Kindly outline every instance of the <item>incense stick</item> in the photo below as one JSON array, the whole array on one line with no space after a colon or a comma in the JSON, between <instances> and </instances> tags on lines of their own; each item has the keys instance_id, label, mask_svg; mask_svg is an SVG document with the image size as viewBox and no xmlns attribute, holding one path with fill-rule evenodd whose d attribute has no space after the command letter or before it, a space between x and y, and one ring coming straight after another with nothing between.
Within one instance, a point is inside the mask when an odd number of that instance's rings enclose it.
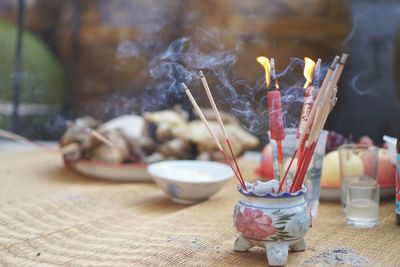
<instances>
[{"instance_id":1,"label":"incense stick","mask_svg":"<svg viewBox=\"0 0 400 267\"><path fill-rule=\"evenodd\" d=\"M202 121L206 127L210 135L213 137L214 141L224 156L225 159L228 164L231 168L237 178L244 189L247 191L246 185L239 175L237 173L233 167L227 156L220 143L218 139L208 122L200 108L191 93L187 87L183 82L182 86L184 90L199 116Z\"/></svg>"},{"instance_id":2,"label":"incense stick","mask_svg":"<svg viewBox=\"0 0 400 267\"><path fill-rule=\"evenodd\" d=\"M332 75L340 58L340 57L336 55L330 66L327 72L323 81L319 92L315 100L305 125L304 130L300 134L297 145L293 154L289 165L282 180L280 185L279 190L281 190L290 168L294 159L299 152L297 151L301 150L301 155L299 155L298 160L297 168L295 176L298 175L298 171L304 161L305 152L304 146L309 136L309 130L311 126L312 128L314 118L318 108L322 100Z\"/></svg>"},{"instance_id":3,"label":"incense stick","mask_svg":"<svg viewBox=\"0 0 400 267\"><path fill-rule=\"evenodd\" d=\"M183 82L181 85L188 97L195 109L198 115L207 129L209 133L212 137L214 141L218 148L224 156L225 159L228 164L231 168L242 187L247 191L247 188L245 184L243 179L239 176L226 154L223 148L214 132L208 122L204 115L193 96L187 87Z\"/></svg>"},{"instance_id":4,"label":"incense stick","mask_svg":"<svg viewBox=\"0 0 400 267\"><path fill-rule=\"evenodd\" d=\"M310 131L310 136L307 142L314 142L316 139L318 135L318 131L321 127L321 123L325 124L324 118L324 116L326 121L327 114L325 117L325 113L329 113L329 104L332 94L337 83L344 68L344 66L348 56L348 54L343 54L332 75L329 83L327 86L326 92L321 104L322 105L318 107L318 113L315 119L315 123L317 127L313 127L314 131L314 132Z\"/></svg>"},{"instance_id":5,"label":"incense stick","mask_svg":"<svg viewBox=\"0 0 400 267\"><path fill-rule=\"evenodd\" d=\"M313 85L317 87L319 86L320 70L322 61L320 57L317 61L316 65L315 65L313 81Z\"/></svg>"},{"instance_id":6,"label":"incense stick","mask_svg":"<svg viewBox=\"0 0 400 267\"><path fill-rule=\"evenodd\" d=\"M300 190L305 178L308 167L312 159L320 134L329 114L330 110L331 103L331 98L334 93L334 90L342 72L346 61L348 56L347 54L343 54L340 59L340 63L336 65L333 74L329 78L329 82L326 86L325 94L323 97L321 105L317 107L317 113L314 120L310 131L310 135L306 143L306 152L304 157L299 165L295 175L295 177L291 187L290 192L294 192Z\"/></svg>"},{"instance_id":7,"label":"incense stick","mask_svg":"<svg viewBox=\"0 0 400 267\"><path fill-rule=\"evenodd\" d=\"M213 110L216 115L218 123L224 136L229 149L235 165L240 177L241 177L242 181L244 181L243 177L241 173L240 168L238 164L234 153L231 145L229 137L225 128L218 109L216 105L210 89L208 85L207 81L202 71L199 72L201 81L206 92L208 98Z\"/></svg>"},{"instance_id":8,"label":"incense stick","mask_svg":"<svg viewBox=\"0 0 400 267\"><path fill-rule=\"evenodd\" d=\"M309 129L314 119L314 117L317 111L317 108L322 100L323 96L324 93L327 88L330 78L340 58L339 56L335 56L335 57L330 66L325 77L315 101L312 109L311 110L309 117L306 123L305 129L308 129ZM297 147L298 149L300 145L305 137L307 133L307 130L305 130L301 135L298 141Z\"/></svg>"}]
</instances>

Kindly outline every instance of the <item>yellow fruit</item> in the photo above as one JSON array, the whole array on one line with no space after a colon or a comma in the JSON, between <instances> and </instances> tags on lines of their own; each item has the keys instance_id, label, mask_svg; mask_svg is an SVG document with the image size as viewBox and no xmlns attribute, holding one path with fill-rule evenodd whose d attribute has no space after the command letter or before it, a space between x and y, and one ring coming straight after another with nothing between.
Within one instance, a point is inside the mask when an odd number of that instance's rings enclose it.
<instances>
[{"instance_id":1,"label":"yellow fruit","mask_svg":"<svg viewBox=\"0 0 400 267\"><path fill-rule=\"evenodd\" d=\"M321 186L325 188L336 188L340 187L340 176L341 178L339 163L339 155L338 151L333 151L325 155L323 162L323 168L321 178ZM343 167L346 172L348 176L356 176L364 174L363 161L359 156L355 155L351 155L348 160L344 162L344 166Z\"/></svg>"}]
</instances>

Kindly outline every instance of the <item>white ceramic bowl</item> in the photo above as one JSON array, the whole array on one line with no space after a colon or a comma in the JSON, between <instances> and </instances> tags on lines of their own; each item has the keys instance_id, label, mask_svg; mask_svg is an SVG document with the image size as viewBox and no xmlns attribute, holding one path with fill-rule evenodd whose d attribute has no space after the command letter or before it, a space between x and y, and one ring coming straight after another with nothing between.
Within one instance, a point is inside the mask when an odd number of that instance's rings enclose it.
<instances>
[{"instance_id":1,"label":"white ceramic bowl","mask_svg":"<svg viewBox=\"0 0 400 267\"><path fill-rule=\"evenodd\" d=\"M191 160L177 160L175 161L166 161L152 164L148 166L148 172L151 174L155 181L172 200L179 203L190 204L205 200L217 192L222 187L225 182L233 176L233 172L228 165L216 162Z\"/></svg>"}]
</instances>

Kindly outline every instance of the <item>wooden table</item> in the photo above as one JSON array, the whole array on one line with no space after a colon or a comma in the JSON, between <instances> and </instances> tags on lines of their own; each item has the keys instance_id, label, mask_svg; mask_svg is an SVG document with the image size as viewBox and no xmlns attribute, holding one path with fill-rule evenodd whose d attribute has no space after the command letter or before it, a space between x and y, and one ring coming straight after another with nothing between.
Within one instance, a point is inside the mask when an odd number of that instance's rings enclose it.
<instances>
[{"instance_id":1,"label":"wooden table","mask_svg":"<svg viewBox=\"0 0 400 267\"><path fill-rule=\"evenodd\" d=\"M222 190L208 201L189 206L172 203L154 183L118 183L87 178L64 168L58 153L35 149L27 151L4 154L0 155L0 265L9 266L152 266L233 266L266 266L265 250L254 248L250 252L242 253L233 251L235 236L232 219L233 208L239 196L235 191L234 181L226 184ZM306 263L317 254L335 247L352 249L357 255L368 257L372 266L400 266L400 228L394 224L394 201L387 201L381 204L380 215L380 223L376 228L365 230L355 229L346 225L340 206L336 203L321 203L318 216L306 237L309 247L306 252L289 254L289 266L298 266ZM243 172L251 178L256 163L242 162Z\"/></svg>"}]
</instances>

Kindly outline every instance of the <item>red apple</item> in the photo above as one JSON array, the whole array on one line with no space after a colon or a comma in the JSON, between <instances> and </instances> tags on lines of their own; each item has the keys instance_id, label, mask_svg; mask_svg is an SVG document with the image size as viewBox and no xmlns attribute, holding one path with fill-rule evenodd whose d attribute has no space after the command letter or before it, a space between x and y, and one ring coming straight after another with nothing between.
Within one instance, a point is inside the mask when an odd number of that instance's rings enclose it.
<instances>
[{"instance_id":1,"label":"red apple","mask_svg":"<svg viewBox=\"0 0 400 267\"><path fill-rule=\"evenodd\" d=\"M389 187L394 186L395 182L396 169L389 159L388 149L384 148L380 148L378 154L378 160L376 173L377 181L382 187ZM372 161L373 155L369 154L365 154L363 158L365 169L364 174L368 176L374 176L374 172L373 165Z\"/></svg>"},{"instance_id":2,"label":"red apple","mask_svg":"<svg viewBox=\"0 0 400 267\"><path fill-rule=\"evenodd\" d=\"M357 143L360 144L369 146L373 146L374 144L373 140L369 137L365 135L363 136L359 139Z\"/></svg>"},{"instance_id":3,"label":"red apple","mask_svg":"<svg viewBox=\"0 0 400 267\"><path fill-rule=\"evenodd\" d=\"M272 153L272 149L270 144L269 144L263 149L262 153L262 157L260 165L256 172L257 172L257 175L262 176L259 178L263 178L267 180L275 178L274 177L273 158Z\"/></svg>"},{"instance_id":4,"label":"red apple","mask_svg":"<svg viewBox=\"0 0 400 267\"><path fill-rule=\"evenodd\" d=\"M378 167L377 174L377 180L379 184L383 187L389 187L394 186L395 183L396 169L395 167L389 159L388 149L381 148L379 151Z\"/></svg>"},{"instance_id":5,"label":"red apple","mask_svg":"<svg viewBox=\"0 0 400 267\"><path fill-rule=\"evenodd\" d=\"M364 163L364 175L371 177L373 177L378 173L376 172L375 174L374 161L376 160L376 156L374 152L373 154L373 150L369 151L364 152L366 153L362 153L361 157ZM379 161L379 156L378 157L378 163ZM377 153L379 154L379 152Z\"/></svg>"}]
</instances>

